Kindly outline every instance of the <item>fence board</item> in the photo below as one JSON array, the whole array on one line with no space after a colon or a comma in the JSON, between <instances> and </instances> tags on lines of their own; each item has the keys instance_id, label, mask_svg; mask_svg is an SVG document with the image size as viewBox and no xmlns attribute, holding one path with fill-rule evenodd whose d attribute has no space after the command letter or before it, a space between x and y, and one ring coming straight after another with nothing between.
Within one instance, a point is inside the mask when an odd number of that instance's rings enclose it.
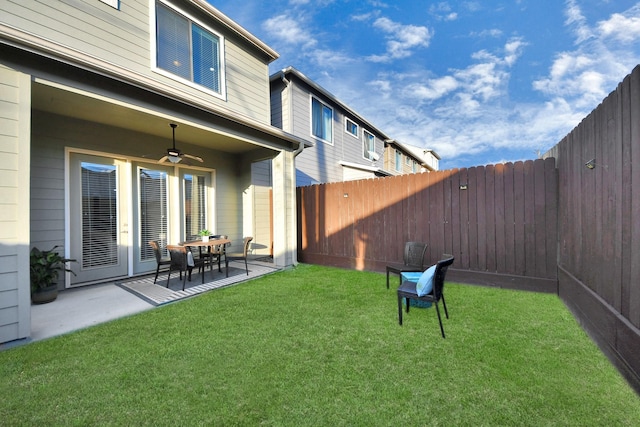
<instances>
[{"instance_id":1,"label":"fence board","mask_svg":"<svg viewBox=\"0 0 640 427\"><path fill-rule=\"evenodd\" d=\"M525 275L526 271L525 240L525 196L524 162L516 162L514 165L514 219L514 232L515 242L521 243L516 245L514 253L515 258L514 262L515 268L515 274L520 275Z\"/></svg>"},{"instance_id":2,"label":"fence board","mask_svg":"<svg viewBox=\"0 0 640 427\"><path fill-rule=\"evenodd\" d=\"M640 167L640 67L637 67L631 75L630 84L630 101L631 121L630 138L629 142L632 147L631 152L631 164L636 166L631 169L631 187L637 191L631 195L631 218L633 218L631 229L631 278L630 282L632 284L629 294L630 304L629 319L636 327L640 327L640 222L638 218L640 214Z\"/></svg>"},{"instance_id":3,"label":"fence board","mask_svg":"<svg viewBox=\"0 0 640 427\"><path fill-rule=\"evenodd\" d=\"M484 227L485 233L485 251L486 255L485 262L485 271L494 272L496 271L496 255L495 251L496 247L495 236L495 230L496 226L495 221L495 168L492 164L485 166L485 222Z\"/></svg>"},{"instance_id":4,"label":"fence board","mask_svg":"<svg viewBox=\"0 0 640 427\"><path fill-rule=\"evenodd\" d=\"M495 165L494 174L494 181L495 191L494 195L495 217L495 254L496 260L495 271L500 272L506 272L506 253L503 251L506 245L505 230L505 201L504 178L505 164L499 164Z\"/></svg>"},{"instance_id":5,"label":"fence board","mask_svg":"<svg viewBox=\"0 0 640 427\"><path fill-rule=\"evenodd\" d=\"M504 199L504 244L505 272L508 274L516 274L515 249L515 203L516 193L514 185L514 163L508 163L505 165L504 178L504 190L505 194Z\"/></svg>"},{"instance_id":6,"label":"fence board","mask_svg":"<svg viewBox=\"0 0 640 427\"><path fill-rule=\"evenodd\" d=\"M632 245L631 226L633 221L632 204L632 167L631 104L631 80L628 76L623 81L619 87L622 106L620 121L620 134L622 146L622 177L621 181L622 189L620 194L621 202L621 228L622 232L621 241L621 249L622 253L621 258L621 307L620 312L627 318L631 318L631 299L632 255L633 249Z\"/></svg>"},{"instance_id":7,"label":"fence board","mask_svg":"<svg viewBox=\"0 0 640 427\"><path fill-rule=\"evenodd\" d=\"M461 211L460 204L461 195L460 186L460 176L459 171L456 169L451 171L450 181L451 201L450 223L451 237L451 247L449 253L453 255L460 262L459 257L460 259L461 246L460 242L461 238L461 226L460 215Z\"/></svg>"},{"instance_id":8,"label":"fence board","mask_svg":"<svg viewBox=\"0 0 640 427\"><path fill-rule=\"evenodd\" d=\"M547 229L545 203L545 177L544 162L533 162L534 172L534 220L535 250L535 277L544 277L546 270L546 233L542 232Z\"/></svg>"},{"instance_id":9,"label":"fence board","mask_svg":"<svg viewBox=\"0 0 640 427\"><path fill-rule=\"evenodd\" d=\"M478 254L479 250L478 237L478 204L477 202L478 196L477 173L478 167L473 167L468 169L468 180L469 214L469 243L468 247L469 257L469 269L479 271L479 261Z\"/></svg>"},{"instance_id":10,"label":"fence board","mask_svg":"<svg viewBox=\"0 0 640 427\"><path fill-rule=\"evenodd\" d=\"M547 158L544 163L545 169L545 215L546 221L545 232L545 252L546 256L545 269L546 273L544 277L551 279L557 277L556 267L558 263L557 251L558 245L558 233L557 229L558 219L557 213L558 207L556 191L551 191L558 188L558 182L556 170L556 163L554 158Z\"/></svg>"},{"instance_id":11,"label":"fence board","mask_svg":"<svg viewBox=\"0 0 640 427\"><path fill-rule=\"evenodd\" d=\"M459 261L460 268L465 269L469 269L469 207L468 172L468 168L463 168L458 171L460 186L466 186L466 189L461 189L459 195L460 193L460 238Z\"/></svg>"}]
</instances>

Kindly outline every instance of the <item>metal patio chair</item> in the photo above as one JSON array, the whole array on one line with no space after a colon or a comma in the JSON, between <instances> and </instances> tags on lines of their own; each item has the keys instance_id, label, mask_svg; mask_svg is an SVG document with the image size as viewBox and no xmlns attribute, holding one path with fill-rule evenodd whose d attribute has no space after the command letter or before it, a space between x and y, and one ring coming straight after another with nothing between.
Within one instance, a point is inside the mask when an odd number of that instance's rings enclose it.
<instances>
[{"instance_id":1,"label":"metal patio chair","mask_svg":"<svg viewBox=\"0 0 640 427\"><path fill-rule=\"evenodd\" d=\"M396 264L391 264L386 267L386 281L387 289L389 289L389 273L398 274L400 283L402 282L401 274L404 272L420 272L424 271L424 258L428 244L424 243L418 242L406 242L404 250L403 263L402 265Z\"/></svg>"},{"instance_id":2,"label":"metal patio chair","mask_svg":"<svg viewBox=\"0 0 640 427\"><path fill-rule=\"evenodd\" d=\"M445 258L437 262L433 277L432 288L426 295L419 296L416 288L418 283L411 281L403 281L397 291L399 323L402 327L402 300L405 299L406 311L408 314L410 306L410 299L428 302L435 304L441 331L442 337L445 338L445 333L443 327L438 303L442 301L446 317L449 318L443 291L445 276L449 266L453 263L454 257L450 255L445 255Z\"/></svg>"}]
</instances>

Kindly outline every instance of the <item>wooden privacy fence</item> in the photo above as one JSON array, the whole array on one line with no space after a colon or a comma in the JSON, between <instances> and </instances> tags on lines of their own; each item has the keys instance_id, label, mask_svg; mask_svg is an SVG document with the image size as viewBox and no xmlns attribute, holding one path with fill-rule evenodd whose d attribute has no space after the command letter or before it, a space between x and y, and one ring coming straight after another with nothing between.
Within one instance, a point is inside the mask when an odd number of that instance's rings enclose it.
<instances>
[{"instance_id":1,"label":"wooden privacy fence","mask_svg":"<svg viewBox=\"0 0 640 427\"><path fill-rule=\"evenodd\" d=\"M464 279L465 274L474 273L474 283L487 282L497 286L506 281L521 288L556 292L557 272L557 177L554 159L519 162L365 180L324 184L298 188L298 254L301 262L383 272L387 264L402 262L404 243L408 241L428 242L427 261L434 264L445 253L457 257L448 275L453 278Z\"/></svg>"}]
</instances>

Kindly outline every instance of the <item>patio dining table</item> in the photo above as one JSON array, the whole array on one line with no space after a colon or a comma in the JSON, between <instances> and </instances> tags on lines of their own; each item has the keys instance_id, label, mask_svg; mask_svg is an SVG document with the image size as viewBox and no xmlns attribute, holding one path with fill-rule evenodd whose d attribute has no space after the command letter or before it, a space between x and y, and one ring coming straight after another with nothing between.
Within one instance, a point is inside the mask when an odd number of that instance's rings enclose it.
<instances>
[{"instance_id":1,"label":"patio dining table","mask_svg":"<svg viewBox=\"0 0 640 427\"><path fill-rule=\"evenodd\" d=\"M225 273L228 278L228 269L229 265L225 249L223 248L232 242L227 238L217 238L211 239L205 241L201 240L197 240L182 242L180 246L191 247L199 247L199 254L202 258L202 249L206 247L209 251L213 248L217 246L221 246L220 254L219 257L221 257L224 255L225 263ZM220 267L220 258L219 258L218 264Z\"/></svg>"}]
</instances>

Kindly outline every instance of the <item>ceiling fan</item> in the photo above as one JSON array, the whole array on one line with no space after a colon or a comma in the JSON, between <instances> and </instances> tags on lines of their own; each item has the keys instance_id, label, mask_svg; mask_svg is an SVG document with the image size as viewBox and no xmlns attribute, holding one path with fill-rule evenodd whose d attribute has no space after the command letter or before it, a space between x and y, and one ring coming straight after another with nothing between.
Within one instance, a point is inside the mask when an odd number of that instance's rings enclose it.
<instances>
[{"instance_id":1,"label":"ceiling fan","mask_svg":"<svg viewBox=\"0 0 640 427\"><path fill-rule=\"evenodd\" d=\"M181 152L180 150L175 147L175 130L178 125L174 123L170 123L173 133L173 147L167 149L167 154L158 161L158 163L163 163L167 161L176 164L183 160L183 158L190 159L200 162L204 162L202 158Z\"/></svg>"}]
</instances>

